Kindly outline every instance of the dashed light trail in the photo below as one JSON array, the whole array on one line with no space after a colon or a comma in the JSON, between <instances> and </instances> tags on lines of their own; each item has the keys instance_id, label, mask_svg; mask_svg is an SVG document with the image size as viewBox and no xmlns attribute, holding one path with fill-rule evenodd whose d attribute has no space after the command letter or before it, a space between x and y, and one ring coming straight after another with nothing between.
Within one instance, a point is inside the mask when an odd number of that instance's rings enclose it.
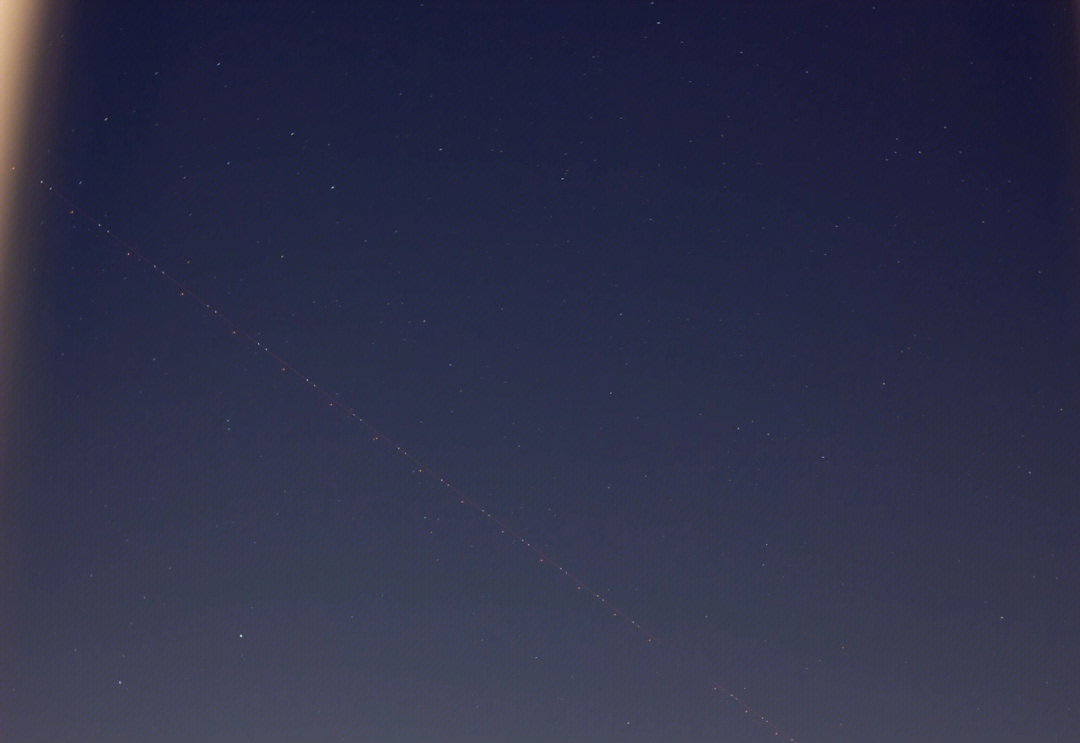
<instances>
[{"instance_id":1,"label":"dashed light trail","mask_svg":"<svg viewBox=\"0 0 1080 743\"><path fill-rule=\"evenodd\" d=\"M69 198L43 181L39 184L67 206L70 214L83 218L122 249L124 255L151 269L167 281L182 297L187 298L220 320L232 334L253 345L284 372L290 374L311 389L330 406L337 409L366 429L374 439L385 443L414 465L419 472L427 476L461 504L479 513L507 537L530 551L534 557L561 573L578 591L599 602L603 610L632 627L646 642L660 645L661 641L638 621L586 583L477 501L469 497L442 475L423 463L409 451L299 369L287 361L252 334L239 325L153 260L115 233ZM724 695L746 714L756 718L778 738L794 743L800 742L721 683L709 677L708 682L713 690Z\"/></svg>"}]
</instances>

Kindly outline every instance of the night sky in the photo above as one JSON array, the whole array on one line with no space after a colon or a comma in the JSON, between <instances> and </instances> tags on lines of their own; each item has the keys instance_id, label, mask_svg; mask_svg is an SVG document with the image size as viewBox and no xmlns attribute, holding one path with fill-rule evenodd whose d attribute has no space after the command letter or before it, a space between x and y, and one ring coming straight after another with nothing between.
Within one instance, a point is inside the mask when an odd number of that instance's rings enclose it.
<instances>
[{"instance_id":1,"label":"night sky","mask_svg":"<svg viewBox=\"0 0 1080 743\"><path fill-rule=\"evenodd\" d=\"M63 73L39 88L18 176L20 325L3 478L3 618L0 651L0 738L5 741L355 741L359 743L753 743L777 740L772 727L712 686L716 681L800 743L1075 742L1080 726L1080 210L1077 22L1068 3L792 3L172 4L84 2L48 20L37 64Z\"/></svg>"}]
</instances>

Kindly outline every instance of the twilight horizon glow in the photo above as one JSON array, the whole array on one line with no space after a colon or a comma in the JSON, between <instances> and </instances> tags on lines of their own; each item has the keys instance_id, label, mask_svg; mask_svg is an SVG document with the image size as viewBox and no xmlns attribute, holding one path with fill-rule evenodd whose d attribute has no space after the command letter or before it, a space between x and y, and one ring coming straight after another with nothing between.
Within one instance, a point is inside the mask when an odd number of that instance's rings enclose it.
<instances>
[{"instance_id":1,"label":"twilight horizon glow","mask_svg":"<svg viewBox=\"0 0 1080 743\"><path fill-rule=\"evenodd\" d=\"M864 743L1066 741L1079 722L1080 514L1073 492L1080 437L1080 256L1077 252L1077 15L1072 1L1053 6L657 4L160 4L92 3L42 15L22 54L24 133L2 138L18 169L5 176L6 235L6 332L22 340L4 384L0 737L5 740L212 741L767 741Z\"/></svg>"}]
</instances>

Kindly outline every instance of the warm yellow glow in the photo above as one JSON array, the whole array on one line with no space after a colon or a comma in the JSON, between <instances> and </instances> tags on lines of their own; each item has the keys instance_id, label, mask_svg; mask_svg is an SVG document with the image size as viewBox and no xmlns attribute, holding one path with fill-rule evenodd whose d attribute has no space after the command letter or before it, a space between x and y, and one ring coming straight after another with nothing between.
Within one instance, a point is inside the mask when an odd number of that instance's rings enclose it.
<instances>
[{"instance_id":1,"label":"warm yellow glow","mask_svg":"<svg viewBox=\"0 0 1080 743\"><path fill-rule=\"evenodd\" d=\"M37 31L44 4L35 0L0 0L0 160L3 164L3 171L0 175L0 289L6 285L6 257L10 255L11 224L14 194L15 174L19 164L22 125L27 115L27 104Z\"/></svg>"},{"instance_id":2,"label":"warm yellow glow","mask_svg":"<svg viewBox=\"0 0 1080 743\"><path fill-rule=\"evenodd\" d=\"M16 354L14 344L17 332L13 290L11 283L11 273L15 260L14 235L19 169L23 146L24 125L29 117L29 102L32 97L32 72L37 63L35 56L39 25L45 14L46 3L39 0L0 0L0 483L4 482L7 461L5 444L9 422L3 412L10 409L10 394Z\"/></svg>"}]
</instances>

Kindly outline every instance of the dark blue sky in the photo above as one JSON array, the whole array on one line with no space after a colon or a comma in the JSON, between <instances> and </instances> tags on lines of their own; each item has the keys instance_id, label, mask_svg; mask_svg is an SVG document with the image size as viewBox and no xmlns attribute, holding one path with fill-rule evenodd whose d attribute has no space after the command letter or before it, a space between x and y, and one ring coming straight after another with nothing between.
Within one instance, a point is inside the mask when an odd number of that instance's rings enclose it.
<instances>
[{"instance_id":1,"label":"dark blue sky","mask_svg":"<svg viewBox=\"0 0 1080 743\"><path fill-rule=\"evenodd\" d=\"M709 687L716 678L802 743L1071 741L1080 722L1080 515L1075 486L1080 436L1080 287L1076 22L1069 7L1052 3L364 4L85 3L47 32L47 62L65 69L55 108L38 123L25 182L27 339L5 536L15 557L0 665L2 738L12 741L698 742L775 740L770 728ZM349 418L36 184L41 178L659 637L657 646Z\"/></svg>"}]
</instances>

